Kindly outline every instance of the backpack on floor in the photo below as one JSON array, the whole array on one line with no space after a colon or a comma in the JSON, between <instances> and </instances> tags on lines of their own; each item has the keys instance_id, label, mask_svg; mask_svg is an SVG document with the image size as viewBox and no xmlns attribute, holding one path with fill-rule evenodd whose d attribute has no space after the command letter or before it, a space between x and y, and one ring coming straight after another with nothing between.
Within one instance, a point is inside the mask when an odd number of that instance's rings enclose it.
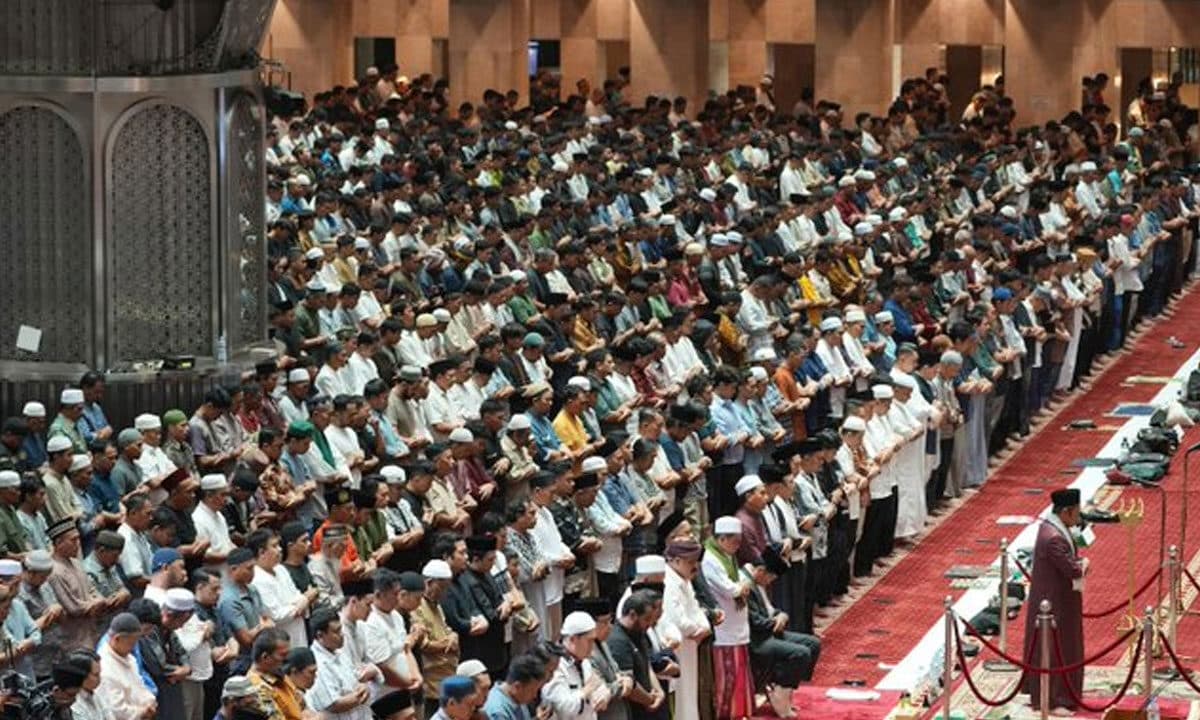
<instances>
[{"instance_id":1,"label":"backpack on floor","mask_svg":"<svg viewBox=\"0 0 1200 720\"><path fill-rule=\"evenodd\" d=\"M1194 402L1200 402L1200 368L1190 373L1186 383L1185 399Z\"/></svg>"},{"instance_id":2,"label":"backpack on floor","mask_svg":"<svg viewBox=\"0 0 1200 720\"><path fill-rule=\"evenodd\" d=\"M1179 440L1177 435L1173 429L1153 427L1148 427L1139 431L1135 442L1130 449L1130 453L1158 453L1168 456L1173 455L1178 448Z\"/></svg>"}]
</instances>

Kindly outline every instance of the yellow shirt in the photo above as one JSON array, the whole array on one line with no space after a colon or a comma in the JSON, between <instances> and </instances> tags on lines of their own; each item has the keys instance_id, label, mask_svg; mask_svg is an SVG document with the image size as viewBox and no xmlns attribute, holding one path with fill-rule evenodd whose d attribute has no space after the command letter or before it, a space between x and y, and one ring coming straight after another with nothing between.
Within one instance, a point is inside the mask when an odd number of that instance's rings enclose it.
<instances>
[{"instance_id":1,"label":"yellow shirt","mask_svg":"<svg viewBox=\"0 0 1200 720\"><path fill-rule=\"evenodd\" d=\"M589 441L586 431L580 418L576 416L572 416L564 409L559 412L552 424L555 431L564 446L572 451L576 451L587 445Z\"/></svg>"}]
</instances>

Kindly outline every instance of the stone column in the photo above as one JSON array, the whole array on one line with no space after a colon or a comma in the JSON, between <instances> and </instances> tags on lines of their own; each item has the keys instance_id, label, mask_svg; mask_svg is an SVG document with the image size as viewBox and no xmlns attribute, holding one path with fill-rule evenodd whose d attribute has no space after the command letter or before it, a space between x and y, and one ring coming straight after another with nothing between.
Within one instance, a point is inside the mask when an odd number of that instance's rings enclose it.
<instances>
[{"instance_id":1,"label":"stone column","mask_svg":"<svg viewBox=\"0 0 1200 720\"><path fill-rule=\"evenodd\" d=\"M576 82L585 78L593 88L601 87L606 77L606 60L604 46L599 37L598 14L601 10L599 0L561 0L559 11L561 26L561 91L564 97L576 93Z\"/></svg>"},{"instance_id":2,"label":"stone column","mask_svg":"<svg viewBox=\"0 0 1200 720\"><path fill-rule=\"evenodd\" d=\"M855 113L862 111L883 114L894 96L893 81L893 53L894 23L893 0L816 0L815 43L815 94L817 99L827 99L842 103L846 117L852 119Z\"/></svg>"},{"instance_id":3,"label":"stone column","mask_svg":"<svg viewBox=\"0 0 1200 720\"><path fill-rule=\"evenodd\" d=\"M485 90L494 89L502 93L516 88L522 104L528 100L529 0L449 0L449 74L451 103L455 106L464 101L479 103Z\"/></svg>"},{"instance_id":4,"label":"stone column","mask_svg":"<svg viewBox=\"0 0 1200 720\"><path fill-rule=\"evenodd\" d=\"M708 2L699 0L630 0L630 31L631 85L628 97L633 104L640 105L647 95L672 97L683 96L689 99L689 116L693 117L704 102L708 92L709 14Z\"/></svg>"},{"instance_id":5,"label":"stone column","mask_svg":"<svg viewBox=\"0 0 1200 720\"><path fill-rule=\"evenodd\" d=\"M727 0L728 20L728 82L731 89L743 85L757 88L763 74L768 70L769 64L767 41L767 16L768 0Z\"/></svg>"}]
</instances>

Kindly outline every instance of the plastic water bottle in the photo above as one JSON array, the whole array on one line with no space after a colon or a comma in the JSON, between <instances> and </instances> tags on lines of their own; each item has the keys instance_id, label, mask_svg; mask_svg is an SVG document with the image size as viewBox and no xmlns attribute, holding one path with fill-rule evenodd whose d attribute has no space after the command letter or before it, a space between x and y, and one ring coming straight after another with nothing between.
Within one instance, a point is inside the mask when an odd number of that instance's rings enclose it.
<instances>
[{"instance_id":1,"label":"plastic water bottle","mask_svg":"<svg viewBox=\"0 0 1200 720\"><path fill-rule=\"evenodd\" d=\"M228 353L227 338L225 333L221 333L218 338L216 344L216 361L218 365L223 366L228 363Z\"/></svg>"},{"instance_id":2,"label":"plastic water bottle","mask_svg":"<svg viewBox=\"0 0 1200 720\"><path fill-rule=\"evenodd\" d=\"M1161 714L1158 702L1157 697L1153 697L1147 707L1147 720L1161 720Z\"/></svg>"}]
</instances>

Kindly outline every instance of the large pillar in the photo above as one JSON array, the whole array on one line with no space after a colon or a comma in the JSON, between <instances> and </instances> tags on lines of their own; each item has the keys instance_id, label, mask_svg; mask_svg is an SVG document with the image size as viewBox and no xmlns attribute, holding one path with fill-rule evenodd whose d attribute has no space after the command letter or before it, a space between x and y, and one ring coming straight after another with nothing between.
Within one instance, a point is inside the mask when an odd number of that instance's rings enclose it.
<instances>
[{"instance_id":1,"label":"large pillar","mask_svg":"<svg viewBox=\"0 0 1200 720\"><path fill-rule=\"evenodd\" d=\"M434 48L434 10L435 0L394 0L396 16L394 25L387 25L383 27L394 27L396 40L396 62L402 74L413 77L426 73L434 73L437 67Z\"/></svg>"},{"instance_id":2,"label":"large pillar","mask_svg":"<svg viewBox=\"0 0 1200 720\"><path fill-rule=\"evenodd\" d=\"M529 0L449 0L449 73L451 102L454 106L464 101L479 103L485 90L494 89L502 93L516 89L523 104L528 97Z\"/></svg>"},{"instance_id":3,"label":"large pillar","mask_svg":"<svg viewBox=\"0 0 1200 720\"><path fill-rule=\"evenodd\" d=\"M1036 0L1007 0L1005 26L1005 91L1014 101L1020 124L1041 123L1080 108L1082 76L1104 72L1115 78L1119 70L1119 53L1115 27L1102 21L1107 2L1092 0L1076 2L1047 2ZM1120 96L1110 86L1106 97L1110 104L1116 103Z\"/></svg>"},{"instance_id":4,"label":"large pillar","mask_svg":"<svg viewBox=\"0 0 1200 720\"><path fill-rule=\"evenodd\" d=\"M893 98L893 51L894 23L893 0L816 0L815 41L815 92L817 99L827 99L842 103L847 116L860 111L883 114Z\"/></svg>"},{"instance_id":5,"label":"large pillar","mask_svg":"<svg viewBox=\"0 0 1200 720\"><path fill-rule=\"evenodd\" d=\"M560 46L562 93L564 97L576 92L576 83L583 78L594 88L602 86L607 74L604 45L599 36L598 14L601 10L599 0L561 0L559 11L561 26Z\"/></svg>"},{"instance_id":6,"label":"large pillar","mask_svg":"<svg viewBox=\"0 0 1200 720\"><path fill-rule=\"evenodd\" d=\"M757 87L763 74L769 70L767 39L767 14L768 0L727 0L728 20L728 84L731 89L742 85Z\"/></svg>"},{"instance_id":7,"label":"large pillar","mask_svg":"<svg viewBox=\"0 0 1200 720\"><path fill-rule=\"evenodd\" d=\"M704 102L708 92L709 14L708 2L699 0L630 0L630 34L631 88L628 96L634 104L640 104L647 95L672 97L683 96L689 99L689 116L694 116Z\"/></svg>"}]
</instances>

